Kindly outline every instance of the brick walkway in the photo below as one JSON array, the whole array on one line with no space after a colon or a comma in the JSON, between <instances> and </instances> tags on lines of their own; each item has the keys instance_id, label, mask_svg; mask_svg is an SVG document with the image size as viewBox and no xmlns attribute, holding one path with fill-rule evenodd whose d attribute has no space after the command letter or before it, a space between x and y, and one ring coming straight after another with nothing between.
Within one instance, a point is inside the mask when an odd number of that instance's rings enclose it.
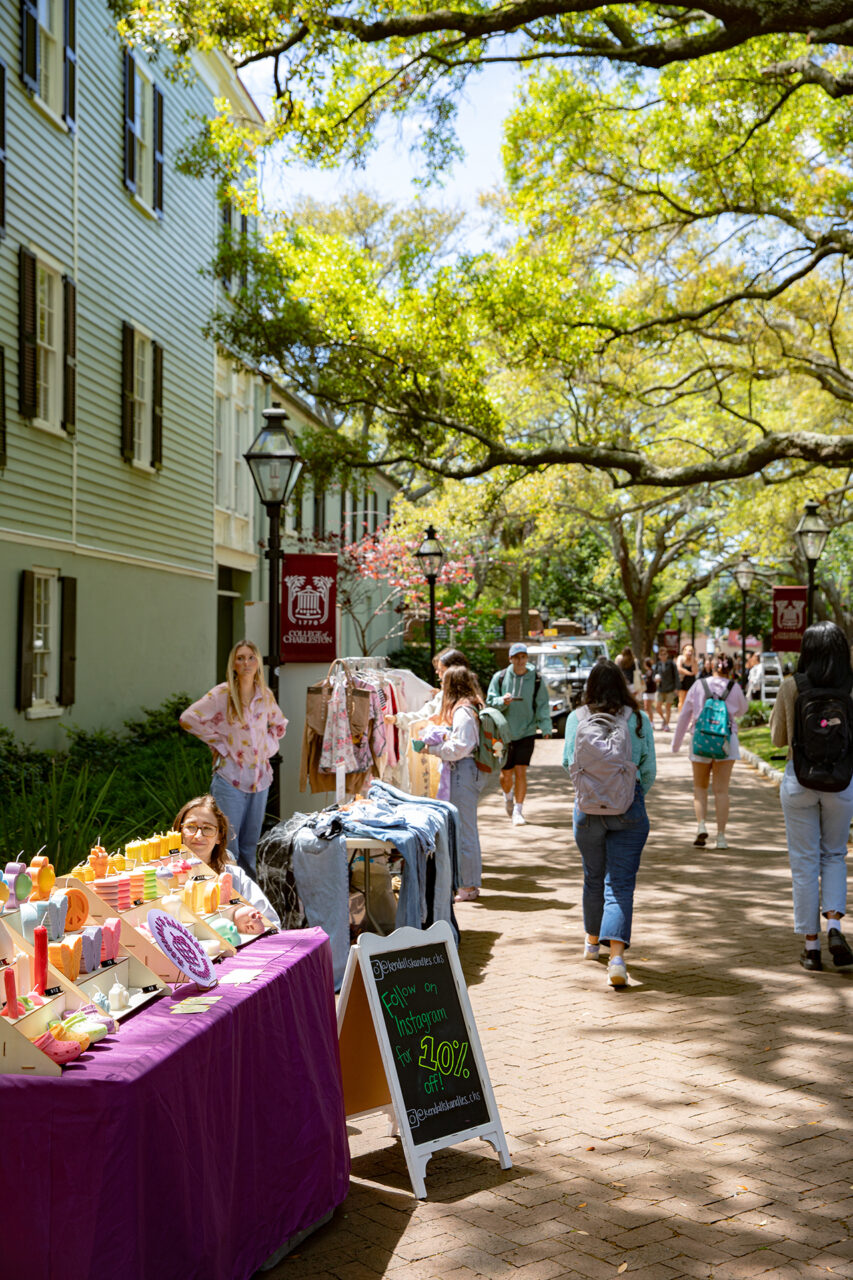
<instances>
[{"instance_id":1,"label":"brick walkway","mask_svg":"<svg viewBox=\"0 0 853 1280\"><path fill-rule=\"evenodd\" d=\"M438 1153L426 1167L427 1201L412 1198L401 1152L377 1118L352 1127L352 1191L331 1222L272 1273L276 1280L370 1280L381 1275L416 1280L548 1280L552 1277L711 1278L853 1276L853 1051L853 975L806 974L798 965L799 943L791 931L790 887L777 789L741 764L734 769L729 851L695 850L688 759L672 756L658 734L659 778L648 800L652 825L638 884L627 990L608 989L603 964L581 963L581 881L558 742L539 744L527 806L531 826L513 829L494 793L483 800L484 891L479 903L459 905L462 964L514 1165L502 1172L490 1147L480 1141Z\"/></svg>"}]
</instances>

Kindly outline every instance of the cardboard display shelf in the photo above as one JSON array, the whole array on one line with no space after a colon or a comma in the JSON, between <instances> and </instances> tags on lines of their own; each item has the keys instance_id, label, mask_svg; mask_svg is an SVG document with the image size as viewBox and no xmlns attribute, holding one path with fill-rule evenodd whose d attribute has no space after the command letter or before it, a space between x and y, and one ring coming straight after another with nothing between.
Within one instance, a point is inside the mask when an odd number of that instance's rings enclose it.
<instances>
[{"instance_id":1,"label":"cardboard display shelf","mask_svg":"<svg viewBox=\"0 0 853 1280\"><path fill-rule=\"evenodd\" d=\"M232 893L228 904L223 903L222 906L241 904L257 910L250 901L232 887ZM195 873L193 878L218 879L217 875L210 867L202 866ZM240 941L237 945L238 949L255 941L263 935L255 934L240 934ZM277 931L278 927L268 916L261 912L260 913L268 929L273 929ZM199 917L204 920L205 916Z\"/></svg>"},{"instance_id":2,"label":"cardboard display shelf","mask_svg":"<svg viewBox=\"0 0 853 1280\"><path fill-rule=\"evenodd\" d=\"M176 983L184 981L184 976L151 939L137 927L146 923L149 909L161 909L162 899L153 899L119 913L92 889L89 883L65 876L57 881L57 888L71 886L81 888L87 896L91 921L97 925L110 918L119 918L121 922L121 948L128 956L136 958L159 979L166 983ZM216 941L219 945L219 950L213 961L235 954L235 948L221 937L204 919L196 915L182 903L177 919L190 930L199 941Z\"/></svg>"},{"instance_id":3,"label":"cardboard display shelf","mask_svg":"<svg viewBox=\"0 0 853 1280\"><path fill-rule=\"evenodd\" d=\"M91 1003L96 990L108 995L111 987L117 982L133 993L129 1005L119 1010L111 1010L111 1016L118 1022L169 990L167 983L128 950L119 942L116 960L105 962L91 973L80 972L75 980L69 979L60 969L48 964L49 975L59 977L75 992L79 1004ZM20 922L20 912L16 911L0 917L8 929L18 950L33 958L35 948L25 939ZM64 938L65 943L73 943L75 933L67 933ZM102 922L92 919L96 925Z\"/></svg>"}]
</instances>

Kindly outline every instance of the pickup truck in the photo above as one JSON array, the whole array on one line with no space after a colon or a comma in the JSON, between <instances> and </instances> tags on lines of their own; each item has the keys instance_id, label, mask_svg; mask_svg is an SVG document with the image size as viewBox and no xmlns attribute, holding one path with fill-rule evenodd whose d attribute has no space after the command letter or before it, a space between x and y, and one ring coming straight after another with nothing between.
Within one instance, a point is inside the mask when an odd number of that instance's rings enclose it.
<instances>
[{"instance_id":1,"label":"pickup truck","mask_svg":"<svg viewBox=\"0 0 853 1280\"><path fill-rule=\"evenodd\" d=\"M605 640L579 636L558 638L553 641L528 646L528 660L536 669L548 688L553 734L558 737L563 736L568 715L581 701L589 671L598 659L610 657Z\"/></svg>"}]
</instances>

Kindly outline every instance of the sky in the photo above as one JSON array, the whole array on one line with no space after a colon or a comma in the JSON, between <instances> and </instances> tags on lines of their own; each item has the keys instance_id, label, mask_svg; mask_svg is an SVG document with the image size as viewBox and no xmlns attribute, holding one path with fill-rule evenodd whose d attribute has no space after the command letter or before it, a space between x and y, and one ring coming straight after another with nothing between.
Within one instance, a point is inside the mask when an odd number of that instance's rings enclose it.
<instances>
[{"instance_id":1,"label":"sky","mask_svg":"<svg viewBox=\"0 0 853 1280\"><path fill-rule=\"evenodd\" d=\"M479 217L477 195L494 187L501 178L502 122L511 107L518 72L504 63L484 70L470 79L457 119L457 132L466 154L464 160L456 162L443 187L421 188L415 185L418 157L409 155L409 141L414 138L415 127L407 121L398 133L397 126L387 128L384 140L362 170L349 165L325 171L285 165L274 157L265 156L260 179L265 203L276 208L288 206L300 195L331 202L346 191L365 189L383 199L406 203L420 196L433 204L451 207L460 206L470 212L475 225ZM269 112L269 77L260 63L242 70L241 76L262 112Z\"/></svg>"}]
</instances>

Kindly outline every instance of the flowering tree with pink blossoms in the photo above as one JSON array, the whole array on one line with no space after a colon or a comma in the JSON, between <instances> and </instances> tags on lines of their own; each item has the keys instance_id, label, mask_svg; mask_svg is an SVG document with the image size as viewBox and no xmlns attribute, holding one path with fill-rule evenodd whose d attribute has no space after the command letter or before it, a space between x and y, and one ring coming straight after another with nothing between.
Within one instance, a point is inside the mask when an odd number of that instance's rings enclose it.
<instances>
[{"instance_id":1,"label":"flowering tree with pink blossoms","mask_svg":"<svg viewBox=\"0 0 853 1280\"><path fill-rule=\"evenodd\" d=\"M339 549L338 602L342 612L352 620L363 655L370 655L385 640L402 637L409 619L429 618L428 585L415 555L419 543L403 537L390 525L373 534ZM437 581L436 623L459 629L467 623L468 605L461 590L474 579L473 562L459 544L451 543L445 547L447 558ZM378 634L373 634L375 624L381 617L384 623ZM391 615L395 619L387 626Z\"/></svg>"}]
</instances>

